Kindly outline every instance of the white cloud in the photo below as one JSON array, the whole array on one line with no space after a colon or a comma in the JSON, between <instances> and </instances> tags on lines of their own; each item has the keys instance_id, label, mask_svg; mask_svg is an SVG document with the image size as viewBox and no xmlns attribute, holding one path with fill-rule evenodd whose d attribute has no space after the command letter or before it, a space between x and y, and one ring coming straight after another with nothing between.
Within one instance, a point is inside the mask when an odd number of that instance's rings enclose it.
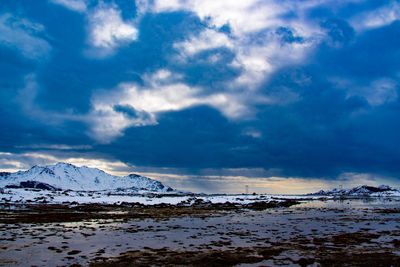
<instances>
[{"instance_id":1,"label":"white cloud","mask_svg":"<svg viewBox=\"0 0 400 267\"><path fill-rule=\"evenodd\" d=\"M365 12L355 16L351 20L351 25L358 31L362 31L375 28L381 27L390 24L395 21L400 19L400 3L397 1L392 1L391 3L380 8Z\"/></svg>"},{"instance_id":2,"label":"white cloud","mask_svg":"<svg viewBox=\"0 0 400 267\"><path fill-rule=\"evenodd\" d=\"M60 125L66 121L73 121L87 124L90 128L88 135L101 143L108 143L121 136L126 128L153 125L157 124L157 118L159 113L181 110L195 106L206 105L219 110L227 119L236 120L245 117L253 112L247 103L251 97L247 94L224 92L217 92L205 95L202 88L189 86L182 81L183 77L167 70L162 69L143 76L143 85L132 83L122 83L111 91L96 91L91 100L92 110L86 114L75 113L69 110L59 111L46 110L37 105L35 100L39 90L35 75L28 75L25 80L25 86L19 90L17 99L20 103L22 111L45 124L55 126ZM261 97L257 101L268 101ZM57 150L62 147L52 147Z\"/></svg>"},{"instance_id":3,"label":"white cloud","mask_svg":"<svg viewBox=\"0 0 400 267\"><path fill-rule=\"evenodd\" d=\"M236 35L257 31L276 23L275 20L277 16L287 12L287 8L284 5L275 3L275 1L263 1L257 0L239 1L219 0L221 1L205 0L192 0L188 1L184 0L174 0L170 1L160 0L156 0L151 11L156 12L164 12L178 10L185 10L194 12L203 20L208 20L211 25L218 27L229 24Z\"/></svg>"},{"instance_id":4,"label":"white cloud","mask_svg":"<svg viewBox=\"0 0 400 267\"><path fill-rule=\"evenodd\" d=\"M318 43L319 39L314 37L304 38L302 42L286 42L282 41L282 36L278 36L274 28L263 34L258 40L253 40L251 36L246 36L230 37L226 34L212 29L206 29L200 35L194 36L185 41L177 43L173 46L178 50L180 57L183 57L182 62L196 54L206 50L222 47L229 49L236 55L231 66L241 70L241 74L233 81L229 81L228 87L236 90L239 87L254 90L273 73L280 68L292 64L301 62L306 56Z\"/></svg>"},{"instance_id":5,"label":"white cloud","mask_svg":"<svg viewBox=\"0 0 400 267\"><path fill-rule=\"evenodd\" d=\"M174 44L183 59L182 62L186 62L185 57L190 57L205 50L222 47L229 49L236 55L232 66L241 70L241 75L233 82L229 81L229 86L235 90L239 87L246 89L254 90L274 73L278 69L287 65L299 62L305 59L307 55L323 37L323 31L319 28L318 23L314 23L304 18L304 14L308 9L321 4L321 1L311 1L299 4L292 1L262 1L258 0L242 1L227 1L198 0L188 1L184 0L178 1L160 1L154 1L154 5L148 8L152 12L164 12L176 10L187 10L195 13L208 27L198 35L192 36L185 41ZM298 35L303 38L303 42L282 42L282 36L276 35L276 30L281 27L286 27L292 31L294 35ZM223 25L229 25L231 30L229 34L217 31ZM295 13L296 17L285 16L291 13Z\"/></svg>"},{"instance_id":6,"label":"white cloud","mask_svg":"<svg viewBox=\"0 0 400 267\"><path fill-rule=\"evenodd\" d=\"M110 55L114 53L116 48L125 44L128 44L136 40L138 36L138 31L135 24L140 20L139 16L136 20L124 20L121 15L121 12L116 4L107 4L101 1L99 3L96 7L89 7L86 0L49 0L54 3L61 5L71 10L82 13L86 16L87 20L88 38L88 43L91 48L86 51L89 56L102 58ZM145 5L143 1L142 5Z\"/></svg>"},{"instance_id":7,"label":"white cloud","mask_svg":"<svg viewBox=\"0 0 400 267\"><path fill-rule=\"evenodd\" d=\"M257 139L261 138L263 136L262 132L256 129L252 128L247 128L249 129L245 129L242 133L243 135L251 137Z\"/></svg>"},{"instance_id":8,"label":"white cloud","mask_svg":"<svg viewBox=\"0 0 400 267\"><path fill-rule=\"evenodd\" d=\"M132 21L125 21L122 19L120 10L114 5L101 4L92 11L88 13L89 43L93 48L97 49L94 54L98 56L106 56L112 53L118 46L132 42L136 40L138 36L138 31Z\"/></svg>"},{"instance_id":9,"label":"white cloud","mask_svg":"<svg viewBox=\"0 0 400 267\"><path fill-rule=\"evenodd\" d=\"M396 101L398 98L397 90L398 86L397 82L395 80L384 78L373 81L369 87L364 89L366 98L370 104L375 106L377 105L381 105L385 103L392 102Z\"/></svg>"},{"instance_id":10,"label":"white cloud","mask_svg":"<svg viewBox=\"0 0 400 267\"><path fill-rule=\"evenodd\" d=\"M64 7L73 11L84 13L87 9L87 4L85 0L50 0L52 3L60 5Z\"/></svg>"},{"instance_id":11,"label":"white cloud","mask_svg":"<svg viewBox=\"0 0 400 267\"><path fill-rule=\"evenodd\" d=\"M174 48L176 48L179 52L184 54L186 56L191 56L196 54L205 50L213 49L223 47L229 48L233 48L232 40L225 34L216 31L212 29L206 29L197 36L191 36L188 40L174 44Z\"/></svg>"},{"instance_id":12,"label":"white cloud","mask_svg":"<svg viewBox=\"0 0 400 267\"><path fill-rule=\"evenodd\" d=\"M313 31L315 27L312 23L308 23L303 19L305 12L313 7L327 5L340 5L340 3L335 3L331 0L322 1L315 0L296 2L289 0L271 0L267 1L261 0L236 1L226 0L221 0L217 1L211 0L155 0L153 4L146 3L146 5L142 4L143 1L136 1L142 10L155 13L181 10L193 12L202 20L212 27L219 28L225 25L229 25L234 36L242 36L248 34L257 32L264 29L279 26L290 26L297 29L303 35L307 35L307 32ZM295 13L297 16L285 16Z\"/></svg>"},{"instance_id":13,"label":"white cloud","mask_svg":"<svg viewBox=\"0 0 400 267\"><path fill-rule=\"evenodd\" d=\"M47 41L42 37L40 36L44 34L44 29L43 25L36 23L30 21L22 18L16 17L10 14L4 14L0 16L0 44L11 48L12 49L16 49L21 52L22 55L28 58L36 60L41 60L47 57L51 49L51 47Z\"/></svg>"},{"instance_id":14,"label":"white cloud","mask_svg":"<svg viewBox=\"0 0 400 267\"><path fill-rule=\"evenodd\" d=\"M242 69L241 75L237 77L234 86L242 86L251 89L255 89L272 74L280 68L289 65L299 63L304 59L308 52L310 52L315 45L314 40L307 41L307 40L301 43L282 43L277 35L271 34L260 44L245 44L237 45L238 49L236 58L233 64Z\"/></svg>"},{"instance_id":15,"label":"white cloud","mask_svg":"<svg viewBox=\"0 0 400 267\"><path fill-rule=\"evenodd\" d=\"M139 126L152 125L156 123L155 120L151 120L144 118L139 117L137 118L131 118L122 113L118 112L114 110L114 105L118 105L118 102L104 103L100 103L97 99L93 106L93 108L90 114L88 114L88 122L91 127L89 135L96 140L101 143L107 143L123 135L123 130L132 126Z\"/></svg>"},{"instance_id":16,"label":"white cloud","mask_svg":"<svg viewBox=\"0 0 400 267\"><path fill-rule=\"evenodd\" d=\"M349 80L345 80L338 78L333 78L332 81L340 88L347 91L347 96L359 96L365 98L371 106L378 106L387 103L397 101L398 97L397 89L399 85L395 80L388 78L382 78L371 81L368 85L359 85Z\"/></svg>"},{"instance_id":17,"label":"white cloud","mask_svg":"<svg viewBox=\"0 0 400 267\"><path fill-rule=\"evenodd\" d=\"M103 94L100 92L93 97L92 102L93 109L89 117L92 125L91 134L94 138L100 142L109 142L115 138L123 134L123 130L129 127L138 126L153 125L157 123L157 114L164 112L176 111L199 105L208 105L221 111L227 118L236 119L249 111L241 98L232 94L222 93L218 93L207 95L202 94L202 89L189 86L180 81L180 77L166 70L162 69L154 73L150 74L144 76L144 86L133 83L128 83L122 84L110 94L109 92ZM127 114L116 109L119 106L132 108L132 112L136 112L134 116Z\"/></svg>"},{"instance_id":18,"label":"white cloud","mask_svg":"<svg viewBox=\"0 0 400 267\"><path fill-rule=\"evenodd\" d=\"M140 126L153 125L157 124L157 115L163 112L176 111L199 105L208 105L218 110L229 119L239 119L250 111L245 102L247 98L236 94L225 93L203 94L201 88L191 87L181 81L182 77L172 73L164 69L162 69L154 73L143 75L144 85L139 85L135 83L122 83L110 93L110 91L97 91L92 99L92 108L89 114L78 114L67 110L56 112L42 109L40 106L36 105L35 99L39 89L34 75L27 75L24 87L20 89L17 100L20 102L22 110L31 117L49 125L59 125L66 121L73 121L85 123L90 126L90 130L89 135L101 143L107 143L122 135L125 129L134 126ZM118 106L129 110L128 111L118 110Z\"/></svg>"}]
</instances>

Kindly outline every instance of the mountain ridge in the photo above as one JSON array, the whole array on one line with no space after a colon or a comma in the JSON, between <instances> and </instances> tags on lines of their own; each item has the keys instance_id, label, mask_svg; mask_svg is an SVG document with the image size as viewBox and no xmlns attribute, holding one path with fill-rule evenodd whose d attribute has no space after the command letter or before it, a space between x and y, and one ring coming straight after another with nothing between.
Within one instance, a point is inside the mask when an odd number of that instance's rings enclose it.
<instances>
[{"instance_id":1,"label":"mountain ridge","mask_svg":"<svg viewBox=\"0 0 400 267\"><path fill-rule=\"evenodd\" d=\"M399 189L393 188L387 185L374 186L364 185L360 185L362 186L358 186L348 189L335 188L331 190L321 190L317 192L308 194L308 195L327 196L341 196L339 197L346 196L382 196L400 196L400 191Z\"/></svg>"},{"instance_id":2,"label":"mountain ridge","mask_svg":"<svg viewBox=\"0 0 400 267\"><path fill-rule=\"evenodd\" d=\"M156 180L133 173L126 176L115 176L107 173L97 168L92 168L85 166L79 167L69 163L59 162L54 165L40 166L36 165L25 171L19 171L12 173L3 172L0 176L0 187L13 186L16 188L21 188L23 182L32 182L41 183L49 185L53 187L65 190L86 191L97 191L110 190L129 189L156 192L167 192L174 191L171 187L167 186Z\"/></svg>"}]
</instances>

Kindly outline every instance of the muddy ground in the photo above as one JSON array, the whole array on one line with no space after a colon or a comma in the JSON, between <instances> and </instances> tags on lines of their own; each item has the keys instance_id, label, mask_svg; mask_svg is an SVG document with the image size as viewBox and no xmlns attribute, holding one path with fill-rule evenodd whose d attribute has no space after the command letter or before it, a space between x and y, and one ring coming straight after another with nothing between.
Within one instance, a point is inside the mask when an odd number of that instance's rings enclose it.
<instances>
[{"instance_id":1,"label":"muddy ground","mask_svg":"<svg viewBox=\"0 0 400 267\"><path fill-rule=\"evenodd\" d=\"M373 202L360 200L332 201L314 201L296 205L292 202L283 205L276 203L264 203L246 207L227 204L207 205L201 202L192 207L163 205L149 207L131 204L106 206L96 205L65 205L3 206L0 212L0 266L7 266L165 266L400 266L400 200L393 200Z\"/></svg>"}]
</instances>

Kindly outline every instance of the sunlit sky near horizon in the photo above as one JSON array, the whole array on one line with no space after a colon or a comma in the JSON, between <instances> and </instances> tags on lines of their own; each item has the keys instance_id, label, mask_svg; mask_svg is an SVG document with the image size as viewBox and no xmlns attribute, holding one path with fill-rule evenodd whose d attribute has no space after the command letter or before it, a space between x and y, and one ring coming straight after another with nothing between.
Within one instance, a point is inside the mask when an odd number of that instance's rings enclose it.
<instances>
[{"instance_id":1,"label":"sunlit sky near horizon","mask_svg":"<svg viewBox=\"0 0 400 267\"><path fill-rule=\"evenodd\" d=\"M118 176L134 172L153 177L177 189L209 193L242 193L246 184L257 193L304 193L342 185L348 187L363 184L400 186L400 1L396 0L237 0L40 0L34 1L2 0L0 7L0 171L28 170L32 165L47 165L61 161L98 168Z\"/></svg>"}]
</instances>

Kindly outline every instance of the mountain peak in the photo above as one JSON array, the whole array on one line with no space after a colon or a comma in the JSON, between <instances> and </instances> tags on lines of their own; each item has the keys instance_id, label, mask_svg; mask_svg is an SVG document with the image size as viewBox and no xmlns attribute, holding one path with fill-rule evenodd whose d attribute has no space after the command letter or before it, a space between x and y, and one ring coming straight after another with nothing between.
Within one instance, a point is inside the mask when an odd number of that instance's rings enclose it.
<instances>
[{"instance_id":1,"label":"mountain peak","mask_svg":"<svg viewBox=\"0 0 400 267\"><path fill-rule=\"evenodd\" d=\"M127 176L129 177L133 177L133 178L137 177L141 177L142 176L134 173L132 173Z\"/></svg>"},{"instance_id":2,"label":"mountain peak","mask_svg":"<svg viewBox=\"0 0 400 267\"><path fill-rule=\"evenodd\" d=\"M4 177L0 182L0 187L3 187L11 185L18 185L22 182L30 181L43 183L57 188L84 191L93 191L108 190L125 189L140 190L156 192L165 192L173 190L169 187L164 185L160 182L137 174L130 174L127 176L122 177L109 174L99 169L83 166L81 168L69 163L59 162L53 165L43 166L34 166L26 171L20 171L15 173L11 173Z\"/></svg>"},{"instance_id":3,"label":"mountain peak","mask_svg":"<svg viewBox=\"0 0 400 267\"><path fill-rule=\"evenodd\" d=\"M54 165L52 166L60 166L58 167L62 166L61 167L65 166L70 167L76 167L74 168L78 167L70 163L62 162L58 162Z\"/></svg>"}]
</instances>

